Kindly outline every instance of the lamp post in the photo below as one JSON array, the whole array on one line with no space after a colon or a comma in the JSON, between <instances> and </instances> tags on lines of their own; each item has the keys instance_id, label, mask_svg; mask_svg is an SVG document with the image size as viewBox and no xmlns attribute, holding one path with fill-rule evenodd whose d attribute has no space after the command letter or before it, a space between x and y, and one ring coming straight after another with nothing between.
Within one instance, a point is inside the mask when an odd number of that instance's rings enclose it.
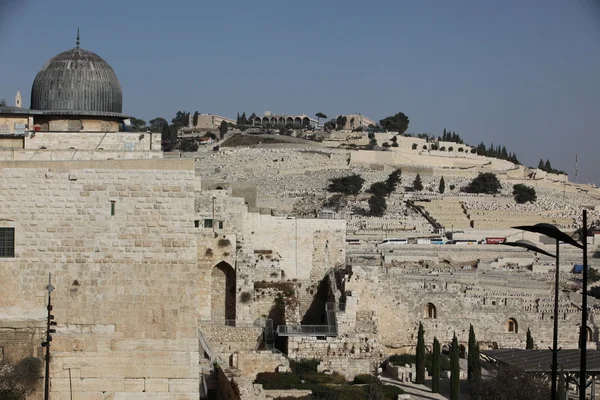
<instances>
[{"instance_id":1,"label":"lamp post","mask_svg":"<svg viewBox=\"0 0 600 400\"><path fill-rule=\"evenodd\" d=\"M587 215L587 210L583 209L583 244L581 244L565 233L560 230L555 226L547 223L541 223L530 226L518 226L512 228L525 231L542 234L556 240L557 244L557 256L558 252L559 241L583 250L583 272L582 295L582 319L579 338L580 346L580 369L579 396L580 400L585 400L586 378L586 346L587 308Z\"/></svg>"},{"instance_id":2,"label":"lamp post","mask_svg":"<svg viewBox=\"0 0 600 400\"><path fill-rule=\"evenodd\" d=\"M54 320L53 322L54 317L51 313L52 309L51 298L51 294L54 289L51 283L51 274L49 274L49 282L45 289L48 291L47 318L46 340L40 344L41 346L46 348L45 361L45 370L44 393L44 400L49 400L49 383L50 349L50 345L52 338L51 334L57 331L51 327L58 325Z\"/></svg>"},{"instance_id":3,"label":"lamp post","mask_svg":"<svg viewBox=\"0 0 600 400\"><path fill-rule=\"evenodd\" d=\"M506 242L502 245L524 248L556 259L555 268L554 300L553 325L553 334L552 359L551 396L551 400L557 400L557 385L558 351L560 350L558 347L558 306L559 284L559 241L556 239L556 254L554 255L536 246L532 242L525 240L519 240L515 242Z\"/></svg>"}]
</instances>

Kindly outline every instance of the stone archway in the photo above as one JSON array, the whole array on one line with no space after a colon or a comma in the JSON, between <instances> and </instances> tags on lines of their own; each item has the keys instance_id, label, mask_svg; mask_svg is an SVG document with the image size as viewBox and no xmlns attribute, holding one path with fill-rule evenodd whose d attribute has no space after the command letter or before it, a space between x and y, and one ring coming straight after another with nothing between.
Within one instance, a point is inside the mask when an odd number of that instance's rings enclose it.
<instances>
[{"instance_id":1,"label":"stone archway","mask_svg":"<svg viewBox=\"0 0 600 400\"><path fill-rule=\"evenodd\" d=\"M224 323L228 325L235 325L236 313L236 280L235 271L229 263L221 262L212 269L211 278L211 318L214 323Z\"/></svg>"}]
</instances>

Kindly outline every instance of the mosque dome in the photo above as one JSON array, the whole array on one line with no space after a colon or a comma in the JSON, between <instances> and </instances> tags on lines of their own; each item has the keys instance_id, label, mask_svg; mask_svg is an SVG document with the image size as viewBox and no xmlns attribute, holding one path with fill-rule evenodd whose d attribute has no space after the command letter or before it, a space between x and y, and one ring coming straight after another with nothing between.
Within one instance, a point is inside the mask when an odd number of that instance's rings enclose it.
<instances>
[{"instance_id":1,"label":"mosque dome","mask_svg":"<svg viewBox=\"0 0 600 400\"><path fill-rule=\"evenodd\" d=\"M122 114L122 89L118 79L112 67L97 54L80 48L78 38L77 47L58 54L45 64L35 77L31 93L31 109L60 114L110 116L116 116Z\"/></svg>"}]
</instances>

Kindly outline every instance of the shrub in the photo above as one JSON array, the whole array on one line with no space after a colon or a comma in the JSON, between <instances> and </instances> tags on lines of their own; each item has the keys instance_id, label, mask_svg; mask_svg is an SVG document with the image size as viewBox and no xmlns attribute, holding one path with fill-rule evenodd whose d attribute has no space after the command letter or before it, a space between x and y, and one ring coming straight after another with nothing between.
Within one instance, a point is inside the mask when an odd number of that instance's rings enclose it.
<instances>
[{"instance_id":1,"label":"shrub","mask_svg":"<svg viewBox=\"0 0 600 400\"><path fill-rule=\"evenodd\" d=\"M301 385L301 378L297 374L289 372L288 373L266 372L261 372L256 375L255 383L262 384L264 389L292 389L296 388Z\"/></svg>"},{"instance_id":2,"label":"shrub","mask_svg":"<svg viewBox=\"0 0 600 400\"><path fill-rule=\"evenodd\" d=\"M382 147L387 148L391 147L390 146L388 142L384 142L382 145Z\"/></svg>"},{"instance_id":3,"label":"shrub","mask_svg":"<svg viewBox=\"0 0 600 400\"><path fill-rule=\"evenodd\" d=\"M327 199L324 203L324 207L330 208L337 212L341 209L347 206L347 200L344 194L335 194Z\"/></svg>"},{"instance_id":4,"label":"shrub","mask_svg":"<svg viewBox=\"0 0 600 400\"><path fill-rule=\"evenodd\" d=\"M393 355L388 359L390 363L397 365L403 366L407 364L415 364L416 362L416 355L410 354L396 354L394 355Z\"/></svg>"},{"instance_id":5,"label":"shrub","mask_svg":"<svg viewBox=\"0 0 600 400\"><path fill-rule=\"evenodd\" d=\"M391 146L392 147L398 147L399 146L397 142L393 142Z\"/></svg>"},{"instance_id":6,"label":"shrub","mask_svg":"<svg viewBox=\"0 0 600 400\"><path fill-rule=\"evenodd\" d=\"M413 143L412 146L412 150L416 150L418 146L416 143Z\"/></svg>"},{"instance_id":7,"label":"shrub","mask_svg":"<svg viewBox=\"0 0 600 400\"><path fill-rule=\"evenodd\" d=\"M443 146L438 150L442 151L446 151L446 147L444 146Z\"/></svg>"},{"instance_id":8,"label":"shrub","mask_svg":"<svg viewBox=\"0 0 600 400\"><path fill-rule=\"evenodd\" d=\"M477 152L478 151L474 148L473 147L470 151L471 154L476 154Z\"/></svg>"},{"instance_id":9,"label":"shrub","mask_svg":"<svg viewBox=\"0 0 600 400\"><path fill-rule=\"evenodd\" d=\"M374 376L370 374L362 374L355 376L355 377L353 381L354 384L372 384L376 383L378 379Z\"/></svg>"},{"instance_id":10,"label":"shrub","mask_svg":"<svg viewBox=\"0 0 600 400\"><path fill-rule=\"evenodd\" d=\"M222 238L218 240L218 244L217 242L219 248L222 248L230 246L231 244L230 240L225 238Z\"/></svg>"},{"instance_id":11,"label":"shrub","mask_svg":"<svg viewBox=\"0 0 600 400\"><path fill-rule=\"evenodd\" d=\"M205 252L205 256L208 257L212 257L213 255L213 250L211 248L207 248Z\"/></svg>"},{"instance_id":12,"label":"shrub","mask_svg":"<svg viewBox=\"0 0 600 400\"><path fill-rule=\"evenodd\" d=\"M427 148L428 150L427 145L423 145L423 150L427 150Z\"/></svg>"},{"instance_id":13,"label":"shrub","mask_svg":"<svg viewBox=\"0 0 600 400\"><path fill-rule=\"evenodd\" d=\"M469 185L464 188L464 192L471 193L497 194L501 189L501 185L497 177L494 173L489 172L485 173L481 173L469 183Z\"/></svg>"},{"instance_id":14,"label":"shrub","mask_svg":"<svg viewBox=\"0 0 600 400\"><path fill-rule=\"evenodd\" d=\"M299 360L290 360L290 367L292 371L297 374L305 374L313 372L317 373L317 368L321 360L315 359L301 359Z\"/></svg>"},{"instance_id":15,"label":"shrub","mask_svg":"<svg viewBox=\"0 0 600 400\"><path fill-rule=\"evenodd\" d=\"M454 184L450 184L449 187L449 188L451 191L455 189L455 185Z\"/></svg>"},{"instance_id":16,"label":"shrub","mask_svg":"<svg viewBox=\"0 0 600 400\"><path fill-rule=\"evenodd\" d=\"M199 146L197 142L195 140L189 139L182 139L178 146L181 151L186 152L193 152L197 151Z\"/></svg>"},{"instance_id":17,"label":"shrub","mask_svg":"<svg viewBox=\"0 0 600 400\"><path fill-rule=\"evenodd\" d=\"M464 149L461 147L459 147L458 150L458 152L464 152Z\"/></svg>"},{"instance_id":18,"label":"shrub","mask_svg":"<svg viewBox=\"0 0 600 400\"><path fill-rule=\"evenodd\" d=\"M533 187L522 184L515 184L513 187L513 191L512 193L516 202L519 204L530 202L535 202L537 199L536 191Z\"/></svg>"},{"instance_id":19,"label":"shrub","mask_svg":"<svg viewBox=\"0 0 600 400\"><path fill-rule=\"evenodd\" d=\"M423 190L423 186L421 178L419 173L417 173L417 174L414 181L412 186L414 191L419 191Z\"/></svg>"},{"instance_id":20,"label":"shrub","mask_svg":"<svg viewBox=\"0 0 600 400\"><path fill-rule=\"evenodd\" d=\"M359 193L364 183L364 179L358 174L354 174L352 175L338 178L330 179L330 183L327 189L329 192L333 192L342 193L350 195L355 195Z\"/></svg>"},{"instance_id":21,"label":"shrub","mask_svg":"<svg viewBox=\"0 0 600 400\"><path fill-rule=\"evenodd\" d=\"M248 303L252 298L252 297L251 293L247 292L242 292L240 296L240 301L244 304Z\"/></svg>"},{"instance_id":22,"label":"shrub","mask_svg":"<svg viewBox=\"0 0 600 400\"><path fill-rule=\"evenodd\" d=\"M448 151L452 152L454 150L452 146L451 145L448 149Z\"/></svg>"}]
</instances>

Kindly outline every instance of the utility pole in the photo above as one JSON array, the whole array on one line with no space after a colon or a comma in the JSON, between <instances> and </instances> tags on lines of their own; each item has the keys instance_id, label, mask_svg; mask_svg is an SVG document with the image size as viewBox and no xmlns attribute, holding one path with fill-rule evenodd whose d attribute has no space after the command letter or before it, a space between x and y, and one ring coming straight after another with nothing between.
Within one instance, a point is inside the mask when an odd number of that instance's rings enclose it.
<instances>
[{"instance_id":1,"label":"utility pole","mask_svg":"<svg viewBox=\"0 0 600 400\"><path fill-rule=\"evenodd\" d=\"M51 314L53 308L51 302L51 294L54 289L51 283L51 274L49 274L49 282L46 288L48 292L47 319L46 340L40 344L41 346L46 348L45 361L45 375L44 396L44 400L49 400L49 384L50 380L49 376L50 366L50 346L52 339L51 333L56 333L56 330L52 327L57 325L57 322L53 321L55 316Z\"/></svg>"}]
</instances>

